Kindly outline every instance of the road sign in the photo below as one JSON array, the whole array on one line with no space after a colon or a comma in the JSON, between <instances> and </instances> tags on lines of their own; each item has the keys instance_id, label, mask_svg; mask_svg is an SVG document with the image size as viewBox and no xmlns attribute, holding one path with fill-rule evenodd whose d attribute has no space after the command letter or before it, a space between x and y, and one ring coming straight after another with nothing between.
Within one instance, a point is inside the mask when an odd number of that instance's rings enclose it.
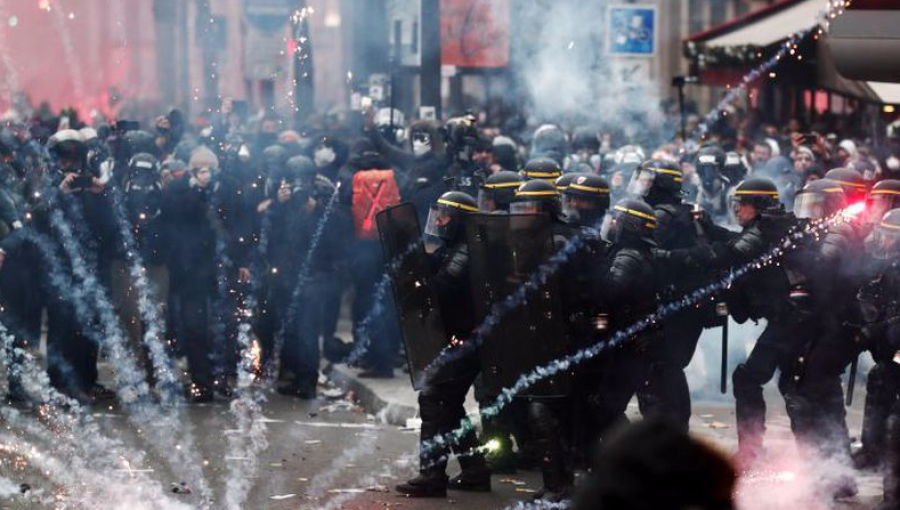
<instances>
[{"instance_id":1,"label":"road sign","mask_svg":"<svg viewBox=\"0 0 900 510\"><path fill-rule=\"evenodd\" d=\"M608 52L615 55L644 56L653 56L656 51L657 28L656 23L657 15L656 6L619 5L609 6L608 18Z\"/></svg>"}]
</instances>

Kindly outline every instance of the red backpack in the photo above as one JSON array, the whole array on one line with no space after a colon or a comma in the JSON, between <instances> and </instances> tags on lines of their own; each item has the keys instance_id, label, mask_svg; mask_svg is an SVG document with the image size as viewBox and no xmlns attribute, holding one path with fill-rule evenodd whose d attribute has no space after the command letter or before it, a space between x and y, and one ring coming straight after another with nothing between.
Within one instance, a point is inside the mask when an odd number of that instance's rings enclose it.
<instances>
[{"instance_id":1,"label":"red backpack","mask_svg":"<svg viewBox=\"0 0 900 510\"><path fill-rule=\"evenodd\" d=\"M375 219L376 214L385 209L399 204L400 200L399 190L395 179L393 170L361 170L354 174L352 181L352 213L357 239L377 239L377 225Z\"/></svg>"}]
</instances>

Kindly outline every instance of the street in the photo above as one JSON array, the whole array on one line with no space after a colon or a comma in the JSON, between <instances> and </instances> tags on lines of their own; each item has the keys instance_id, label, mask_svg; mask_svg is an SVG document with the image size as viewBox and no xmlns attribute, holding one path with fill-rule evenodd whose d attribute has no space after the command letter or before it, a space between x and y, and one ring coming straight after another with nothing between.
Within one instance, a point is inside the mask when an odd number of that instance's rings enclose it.
<instances>
[{"instance_id":1,"label":"street","mask_svg":"<svg viewBox=\"0 0 900 510\"><path fill-rule=\"evenodd\" d=\"M364 509L435 510L459 508L493 510L529 500L532 493L541 487L539 472L520 472L514 475L494 475L492 494L450 493L448 500L411 500L395 494L393 486L416 474L418 430L384 423L352 402L353 394L307 402L270 393L263 412L269 446L260 457L258 474L253 481L245 508L255 510L322 509ZM216 500L226 493L228 466L248 460L229 457L226 438L234 432L232 419L225 402L185 406L185 414L195 429L199 449L208 465L203 469ZM192 482L178 479L117 408L93 408L93 416L108 436L118 438L127 446L146 453L143 465L131 465L118 476L147 476L162 485L169 500L190 505L198 504L197 494L175 494L173 487L182 482L189 488ZM801 469L796 474L772 473L747 477L737 492L740 510L795 508L810 494L806 493ZM25 494L6 495L1 508L29 510L55 507L47 496L55 492L49 480L5 454L0 472L5 482L29 486ZM733 408L724 403L696 404L691 433L729 451L735 444ZM766 394L770 404L767 443L770 455L785 459L792 459L793 441L780 399L773 390ZM861 496L833 507L845 509L870 508L880 496L880 478L870 474L857 476ZM857 394L856 402L848 414L852 434L859 430L864 395ZM409 383L404 377L398 377L388 383L396 388ZM630 417L638 416L634 402L629 409ZM326 393L335 397L340 392L331 387ZM451 461L451 476L457 468Z\"/></svg>"}]
</instances>

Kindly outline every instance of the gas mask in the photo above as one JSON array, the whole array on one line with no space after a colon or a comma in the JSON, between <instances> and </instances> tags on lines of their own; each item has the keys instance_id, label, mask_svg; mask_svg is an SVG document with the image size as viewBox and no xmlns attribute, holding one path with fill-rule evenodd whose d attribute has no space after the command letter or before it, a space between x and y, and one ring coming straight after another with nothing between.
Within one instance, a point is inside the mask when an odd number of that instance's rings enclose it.
<instances>
[{"instance_id":1,"label":"gas mask","mask_svg":"<svg viewBox=\"0 0 900 510\"><path fill-rule=\"evenodd\" d=\"M327 166L336 160L336 155L334 151L331 147L323 145L317 148L314 153L314 162L317 168L322 168Z\"/></svg>"},{"instance_id":2,"label":"gas mask","mask_svg":"<svg viewBox=\"0 0 900 510\"><path fill-rule=\"evenodd\" d=\"M412 146L413 152L416 157L421 157L432 151L432 143L431 138L427 133L417 132L412 135Z\"/></svg>"}]
</instances>

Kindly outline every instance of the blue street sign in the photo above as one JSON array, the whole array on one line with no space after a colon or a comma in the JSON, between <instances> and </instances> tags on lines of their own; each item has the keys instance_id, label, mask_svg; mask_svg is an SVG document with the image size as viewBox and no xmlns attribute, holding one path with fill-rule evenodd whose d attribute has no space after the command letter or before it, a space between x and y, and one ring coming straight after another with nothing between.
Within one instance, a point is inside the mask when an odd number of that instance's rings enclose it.
<instances>
[{"instance_id":1,"label":"blue street sign","mask_svg":"<svg viewBox=\"0 0 900 510\"><path fill-rule=\"evenodd\" d=\"M608 16L608 46L610 54L638 56L644 55L649 56L654 54L656 50L655 40L656 36L656 8L651 6L645 7L632 5L610 6Z\"/></svg>"}]
</instances>

